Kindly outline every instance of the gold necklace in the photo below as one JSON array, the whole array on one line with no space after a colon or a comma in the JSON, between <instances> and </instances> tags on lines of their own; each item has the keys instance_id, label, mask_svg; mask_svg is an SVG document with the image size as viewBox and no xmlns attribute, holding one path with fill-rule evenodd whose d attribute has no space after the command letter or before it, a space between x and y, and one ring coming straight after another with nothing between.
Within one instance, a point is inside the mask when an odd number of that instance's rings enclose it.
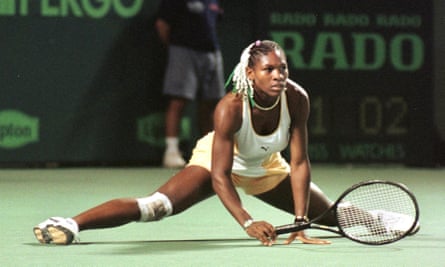
<instances>
[{"instance_id":1,"label":"gold necklace","mask_svg":"<svg viewBox=\"0 0 445 267\"><path fill-rule=\"evenodd\" d=\"M277 106L280 100L281 96L282 95L279 95L276 100L275 103L268 107L265 107L261 106L253 100L253 96L251 99L253 104L253 107L257 107L259 109L263 111L267 111L271 110Z\"/></svg>"}]
</instances>

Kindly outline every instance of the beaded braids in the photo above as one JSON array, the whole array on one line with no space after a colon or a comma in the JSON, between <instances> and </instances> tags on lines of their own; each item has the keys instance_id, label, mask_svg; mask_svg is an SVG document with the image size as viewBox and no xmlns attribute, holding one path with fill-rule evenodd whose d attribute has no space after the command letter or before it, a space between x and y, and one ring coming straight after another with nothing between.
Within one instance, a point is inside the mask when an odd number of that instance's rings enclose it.
<instances>
[{"instance_id":1,"label":"beaded braids","mask_svg":"<svg viewBox=\"0 0 445 267\"><path fill-rule=\"evenodd\" d=\"M255 106L255 102L253 98L253 92L254 94L252 83L248 78L246 72L247 67L252 68L260 57L266 55L270 52L277 50L279 50L283 56L285 55L283 50L276 42L268 40L264 40L262 41L258 40L245 48L242 53L240 58L240 62L236 66L230 75L226 82L225 87L227 88L231 80L233 87L232 92L242 94L248 97L253 108Z\"/></svg>"}]
</instances>

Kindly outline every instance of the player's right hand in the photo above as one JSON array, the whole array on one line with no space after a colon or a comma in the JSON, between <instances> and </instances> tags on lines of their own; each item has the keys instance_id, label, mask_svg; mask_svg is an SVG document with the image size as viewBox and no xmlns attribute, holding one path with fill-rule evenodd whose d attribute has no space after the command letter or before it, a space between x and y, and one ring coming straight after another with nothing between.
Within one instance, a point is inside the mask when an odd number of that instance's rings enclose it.
<instances>
[{"instance_id":1,"label":"player's right hand","mask_svg":"<svg viewBox=\"0 0 445 267\"><path fill-rule=\"evenodd\" d=\"M285 244L289 244L293 242L294 240L298 240L305 244L311 244L322 245L331 244L331 242L330 241L316 238L311 238L305 235L304 231L300 231L292 233L284 243Z\"/></svg>"},{"instance_id":2,"label":"player's right hand","mask_svg":"<svg viewBox=\"0 0 445 267\"><path fill-rule=\"evenodd\" d=\"M263 245L268 246L272 246L275 242L277 235L276 235L274 226L264 221L254 221L250 226L245 229L248 235L259 240Z\"/></svg>"}]
</instances>

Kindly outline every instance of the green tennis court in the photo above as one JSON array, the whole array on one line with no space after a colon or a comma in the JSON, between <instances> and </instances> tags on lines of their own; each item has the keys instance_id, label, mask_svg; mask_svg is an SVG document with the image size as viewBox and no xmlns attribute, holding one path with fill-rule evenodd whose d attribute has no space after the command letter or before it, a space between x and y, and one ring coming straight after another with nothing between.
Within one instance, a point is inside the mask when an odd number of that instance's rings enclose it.
<instances>
[{"instance_id":1,"label":"green tennis court","mask_svg":"<svg viewBox=\"0 0 445 267\"><path fill-rule=\"evenodd\" d=\"M445 169L420 169L389 165L346 166L313 164L313 180L333 199L355 182L371 179L385 179L405 183L417 197L420 207L421 231L415 235L389 245L379 246L365 246L323 231L309 230L309 235L326 238L332 241L331 245L326 246L304 245L296 242L288 246L278 244L272 247L262 247L257 240L249 239L220 203L216 196L175 217L171 217L155 223L133 223L119 228L81 232L81 243L69 246L41 246L34 238L32 231L34 225L51 216L70 216L112 198L145 195L153 191L175 171L156 168L73 168L51 169L0 169L1 221L0 266L445 266L445 231L443 225L445 214L442 209L444 203ZM276 225L292 222L292 216L270 207L241 193L246 207L256 219L267 220ZM283 242L285 236L281 236L277 243Z\"/></svg>"}]
</instances>

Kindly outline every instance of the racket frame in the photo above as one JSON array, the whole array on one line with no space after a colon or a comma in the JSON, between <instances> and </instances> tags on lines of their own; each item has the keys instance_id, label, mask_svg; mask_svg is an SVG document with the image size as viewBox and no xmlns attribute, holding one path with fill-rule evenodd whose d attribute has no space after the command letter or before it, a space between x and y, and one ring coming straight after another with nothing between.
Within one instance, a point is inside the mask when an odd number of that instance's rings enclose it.
<instances>
[{"instance_id":1,"label":"racket frame","mask_svg":"<svg viewBox=\"0 0 445 267\"><path fill-rule=\"evenodd\" d=\"M285 234L300 231L307 229L312 229L323 230L335 233L347 238L351 240L362 244L373 245L382 245L392 243L397 241L405 237L411 233L416 226L418 222L419 218L419 207L416 199L413 193L403 184L397 182L382 180L366 180L353 185L344 191L330 207L320 215L306 223L295 223L283 225L275 227L275 231L277 235ZM415 208L415 216L414 221L411 227L405 232L396 238L379 242L372 242L359 239L353 237L344 232L341 226L334 227L317 224L317 222L322 219L330 213L333 212L336 219L338 220L337 209L338 206L349 193L359 187L371 185L376 183L385 184L389 184L393 186L397 187L404 191L411 199Z\"/></svg>"}]
</instances>

